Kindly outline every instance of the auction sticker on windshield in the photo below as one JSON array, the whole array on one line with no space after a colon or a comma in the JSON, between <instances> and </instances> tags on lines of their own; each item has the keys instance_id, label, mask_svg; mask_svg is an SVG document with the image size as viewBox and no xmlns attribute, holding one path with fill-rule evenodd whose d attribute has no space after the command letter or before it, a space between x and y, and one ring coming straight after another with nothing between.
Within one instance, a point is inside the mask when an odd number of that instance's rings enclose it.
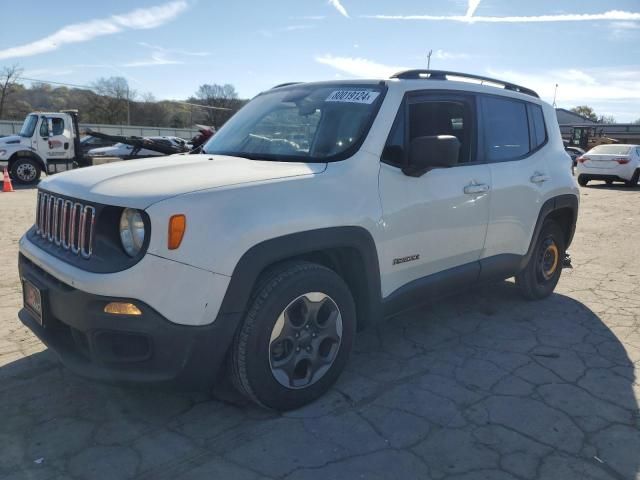
<instances>
[{"instance_id":1,"label":"auction sticker on windshield","mask_svg":"<svg viewBox=\"0 0 640 480\"><path fill-rule=\"evenodd\" d=\"M326 102L358 103L361 104L372 104L379 95L380 92L368 90L336 90L327 97Z\"/></svg>"}]
</instances>

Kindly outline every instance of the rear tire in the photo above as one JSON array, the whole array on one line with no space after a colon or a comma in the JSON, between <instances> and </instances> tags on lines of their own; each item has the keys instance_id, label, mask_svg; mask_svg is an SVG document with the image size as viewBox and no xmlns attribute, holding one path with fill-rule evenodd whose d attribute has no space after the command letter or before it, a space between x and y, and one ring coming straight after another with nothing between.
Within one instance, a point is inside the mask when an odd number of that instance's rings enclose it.
<instances>
[{"instance_id":1,"label":"rear tire","mask_svg":"<svg viewBox=\"0 0 640 480\"><path fill-rule=\"evenodd\" d=\"M525 268L515 277L517 286L524 297L529 300L538 300L548 297L554 290L560 278L566 248L564 234L557 222L548 219L543 225L532 254Z\"/></svg>"},{"instance_id":2,"label":"rear tire","mask_svg":"<svg viewBox=\"0 0 640 480\"><path fill-rule=\"evenodd\" d=\"M589 182L589 178L583 175L579 175L578 178L578 184L583 187L587 186L588 182Z\"/></svg>"},{"instance_id":3,"label":"rear tire","mask_svg":"<svg viewBox=\"0 0 640 480\"><path fill-rule=\"evenodd\" d=\"M315 400L325 393L336 380L344 368L352 348L356 327L355 305L349 289L341 277L331 270L320 265L306 262L285 263L264 276L257 282L247 314L234 339L231 349L229 374L234 385L245 397L259 405L276 410L288 410L298 408Z\"/></svg>"},{"instance_id":4,"label":"rear tire","mask_svg":"<svg viewBox=\"0 0 640 480\"><path fill-rule=\"evenodd\" d=\"M17 184L35 184L40 178L42 171L40 164L32 158L27 157L17 158L11 165L10 172L11 177Z\"/></svg>"}]
</instances>

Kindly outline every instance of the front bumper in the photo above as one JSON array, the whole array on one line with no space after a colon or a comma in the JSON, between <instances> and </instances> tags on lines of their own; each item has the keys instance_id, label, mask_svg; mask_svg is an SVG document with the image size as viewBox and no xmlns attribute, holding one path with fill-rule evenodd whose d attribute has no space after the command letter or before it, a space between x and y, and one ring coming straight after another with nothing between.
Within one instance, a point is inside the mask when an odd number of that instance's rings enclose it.
<instances>
[{"instance_id":1,"label":"front bumper","mask_svg":"<svg viewBox=\"0 0 640 480\"><path fill-rule=\"evenodd\" d=\"M232 339L241 314L220 314L212 324L201 326L180 325L169 321L145 303L135 299L102 296L81 291L58 280L21 254L19 258L20 277L29 281L41 290L43 297L43 326L24 308L20 313L20 319L29 328L50 348L56 352L65 366L78 374L102 381L125 383L167 384L178 385L182 388L207 389L214 384ZM104 313L104 306L111 301L133 302L143 313L139 316L112 315Z\"/></svg>"}]
</instances>

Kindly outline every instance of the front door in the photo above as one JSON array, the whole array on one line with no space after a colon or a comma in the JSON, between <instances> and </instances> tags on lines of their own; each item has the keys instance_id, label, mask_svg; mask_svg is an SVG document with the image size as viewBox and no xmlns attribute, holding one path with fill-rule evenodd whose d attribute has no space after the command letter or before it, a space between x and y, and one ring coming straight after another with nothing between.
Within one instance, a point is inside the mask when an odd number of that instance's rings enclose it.
<instances>
[{"instance_id":1,"label":"front door","mask_svg":"<svg viewBox=\"0 0 640 480\"><path fill-rule=\"evenodd\" d=\"M42 157L47 158L47 167L48 173L54 173L66 170L71 168L72 154L73 150L72 143L71 125L67 125L63 117L51 116L46 117L41 117L41 121L38 138L38 151Z\"/></svg>"},{"instance_id":2,"label":"front door","mask_svg":"<svg viewBox=\"0 0 640 480\"><path fill-rule=\"evenodd\" d=\"M383 213L382 263L381 267L383 296L386 297L407 283L441 272L446 276L454 267L460 267L453 272L466 272L465 278L476 275L479 270L478 262L483 250L489 215L489 201L491 185L489 166L477 161L477 141L476 100L472 95L426 93L408 95L399 112L388 140L381 166L379 184ZM406 176L401 168L408 163L408 149L414 137L455 135L461 143L458 166L432 169L420 177Z\"/></svg>"}]
</instances>

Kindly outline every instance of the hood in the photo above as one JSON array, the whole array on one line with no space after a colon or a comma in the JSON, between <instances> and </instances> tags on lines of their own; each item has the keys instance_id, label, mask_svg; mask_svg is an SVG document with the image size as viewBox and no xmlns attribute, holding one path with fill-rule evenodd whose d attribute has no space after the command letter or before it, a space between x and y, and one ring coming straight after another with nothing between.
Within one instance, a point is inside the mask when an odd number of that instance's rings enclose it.
<instances>
[{"instance_id":1,"label":"hood","mask_svg":"<svg viewBox=\"0 0 640 480\"><path fill-rule=\"evenodd\" d=\"M181 155L125 161L78 169L48 177L40 183L39 187L55 193L98 203L144 209L152 204L170 197L194 191L322 173L326 167L326 163L300 163L251 160L238 157L201 154L203 155Z\"/></svg>"},{"instance_id":2,"label":"hood","mask_svg":"<svg viewBox=\"0 0 640 480\"><path fill-rule=\"evenodd\" d=\"M12 135L4 137L0 137L0 145L15 144L19 144L21 141L22 137L18 135Z\"/></svg>"}]
</instances>

